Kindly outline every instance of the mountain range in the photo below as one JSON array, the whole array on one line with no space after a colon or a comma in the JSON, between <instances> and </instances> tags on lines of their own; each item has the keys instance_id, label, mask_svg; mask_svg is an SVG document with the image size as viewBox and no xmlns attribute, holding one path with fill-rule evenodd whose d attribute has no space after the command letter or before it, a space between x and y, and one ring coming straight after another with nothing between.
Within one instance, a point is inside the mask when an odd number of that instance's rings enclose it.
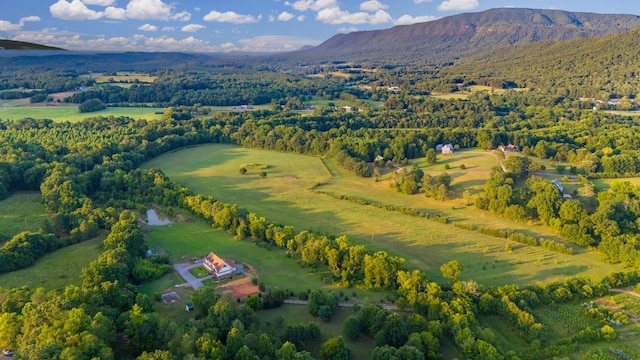
<instances>
[{"instance_id":1,"label":"mountain range","mask_svg":"<svg viewBox=\"0 0 640 360\"><path fill-rule=\"evenodd\" d=\"M487 50L501 47L547 40L559 41L580 38L591 38L623 33L632 29L640 27L640 16L633 15L585 13L556 10L543 10L516 8L499 8L476 13L468 13L451 16L428 22L394 27L389 29L357 32L336 35L316 47L288 55L292 60L303 61L333 61L337 60L352 61L365 64L396 64L411 63L441 65L450 63L459 58L480 53Z\"/></svg>"}]
</instances>

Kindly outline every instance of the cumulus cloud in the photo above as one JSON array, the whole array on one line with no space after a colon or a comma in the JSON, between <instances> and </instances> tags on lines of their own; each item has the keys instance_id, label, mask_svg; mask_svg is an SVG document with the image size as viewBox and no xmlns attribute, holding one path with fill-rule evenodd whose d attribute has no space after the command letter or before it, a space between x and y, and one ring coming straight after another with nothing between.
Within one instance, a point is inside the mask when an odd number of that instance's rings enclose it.
<instances>
[{"instance_id":1,"label":"cumulus cloud","mask_svg":"<svg viewBox=\"0 0 640 360\"><path fill-rule=\"evenodd\" d=\"M438 6L438 10L443 11L454 11L471 10L477 8L479 4L478 0L445 0Z\"/></svg>"},{"instance_id":2,"label":"cumulus cloud","mask_svg":"<svg viewBox=\"0 0 640 360\"><path fill-rule=\"evenodd\" d=\"M183 21L185 22L190 20L191 19L191 15L190 13L186 11L182 11L171 16L171 19L179 21Z\"/></svg>"},{"instance_id":3,"label":"cumulus cloud","mask_svg":"<svg viewBox=\"0 0 640 360\"><path fill-rule=\"evenodd\" d=\"M81 0L72 0L70 3L66 0L59 0L50 6L50 12L53 17L59 18L65 20L95 20L102 17L103 13L89 9Z\"/></svg>"},{"instance_id":4,"label":"cumulus cloud","mask_svg":"<svg viewBox=\"0 0 640 360\"><path fill-rule=\"evenodd\" d=\"M168 20L171 15L171 7L163 2L162 0L130 0L126 8L127 18L141 20Z\"/></svg>"},{"instance_id":5,"label":"cumulus cloud","mask_svg":"<svg viewBox=\"0 0 640 360\"><path fill-rule=\"evenodd\" d=\"M277 18L279 21L283 21L285 22L290 20L294 18L295 16L295 15L285 11L280 14L279 14Z\"/></svg>"},{"instance_id":6,"label":"cumulus cloud","mask_svg":"<svg viewBox=\"0 0 640 360\"><path fill-rule=\"evenodd\" d=\"M311 10L316 12L326 8L337 7L337 0L300 0L292 2L286 1L284 5L290 6L296 10L300 11L304 11Z\"/></svg>"},{"instance_id":7,"label":"cumulus cloud","mask_svg":"<svg viewBox=\"0 0 640 360\"><path fill-rule=\"evenodd\" d=\"M154 32L158 30L158 27L154 25L149 24L145 24L139 27L138 26L138 30L145 31Z\"/></svg>"},{"instance_id":8,"label":"cumulus cloud","mask_svg":"<svg viewBox=\"0 0 640 360\"><path fill-rule=\"evenodd\" d=\"M162 31L168 32L172 31L175 31L175 27L171 26L166 26L162 28Z\"/></svg>"},{"instance_id":9,"label":"cumulus cloud","mask_svg":"<svg viewBox=\"0 0 640 360\"><path fill-rule=\"evenodd\" d=\"M253 23L257 22L261 19L261 15L256 18L256 17L249 15L244 15L238 14L232 11L228 11L223 13L216 11L212 11L203 17L204 21L220 22L224 22L238 24Z\"/></svg>"},{"instance_id":10,"label":"cumulus cloud","mask_svg":"<svg viewBox=\"0 0 640 360\"><path fill-rule=\"evenodd\" d=\"M369 24L374 25L388 23L392 21L392 17L386 12L382 10L379 10L372 14L365 12L350 13L342 10L338 7L324 9L318 12L316 19L324 23L333 24L333 25L346 23L353 24Z\"/></svg>"},{"instance_id":11,"label":"cumulus cloud","mask_svg":"<svg viewBox=\"0 0 640 360\"><path fill-rule=\"evenodd\" d=\"M138 20L155 20L166 21L170 20L185 21L189 21L191 17L190 13L186 11L182 11L177 13L172 13L172 6L163 2L163 0L129 0L126 8L122 8L110 5L115 4L115 0L57 0L56 3L50 6L50 11L53 16L65 20L96 20L102 18L117 20L133 19ZM85 5L91 5L106 6L103 12L90 9Z\"/></svg>"},{"instance_id":12,"label":"cumulus cloud","mask_svg":"<svg viewBox=\"0 0 640 360\"><path fill-rule=\"evenodd\" d=\"M82 0L82 2L88 5L89 5L108 6L112 5L117 1L115 0Z\"/></svg>"},{"instance_id":13,"label":"cumulus cloud","mask_svg":"<svg viewBox=\"0 0 640 360\"><path fill-rule=\"evenodd\" d=\"M342 27L344 28L339 28L337 31L340 33L347 33L359 31L359 29L355 27Z\"/></svg>"},{"instance_id":14,"label":"cumulus cloud","mask_svg":"<svg viewBox=\"0 0 640 360\"><path fill-rule=\"evenodd\" d=\"M126 10L121 8L117 8L112 6L110 6L105 9L104 14L105 17L110 19L119 20L125 20L127 17Z\"/></svg>"},{"instance_id":15,"label":"cumulus cloud","mask_svg":"<svg viewBox=\"0 0 640 360\"><path fill-rule=\"evenodd\" d=\"M321 41L313 39L302 38L290 36L272 35L267 35L265 36L259 36L252 38L239 40L241 46L234 50L257 52L276 52L291 51L299 49L306 45L318 45Z\"/></svg>"},{"instance_id":16,"label":"cumulus cloud","mask_svg":"<svg viewBox=\"0 0 640 360\"><path fill-rule=\"evenodd\" d=\"M20 30L22 26L21 26L18 24L14 24L8 21L4 20L0 20L0 31L13 31Z\"/></svg>"},{"instance_id":17,"label":"cumulus cloud","mask_svg":"<svg viewBox=\"0 0 640 360\"><path fill-rule=\"evenodd\" d=\"M360 4L360 10L372 12L385 9L388 9L389 5L383 4L376 0L370 0L364 2Z\"/></svg>"},{"instance_id":18,"label":"cumulus cloud","mask_svg":"<svg viewBox=\"0 0 640 360\"><path fill-rule=\"evenodd\" d=\"M14 31L21 30L23 26L24 26L26 22L36 22L41 20L41 18L37 16L29 16L27 17L22 17L17 24L12 23L9 21L4 20L0 20L0 31Z\"/></svg>"},{"instance_id":19,"label":"cumulus cloud","mask_svg":"<svg viewBox=\"0 0 640 360\"><path fill-rule=\"evenodd\" d=\"M296 21L303 22L305 20L305 16L303 15L299 15L296 19L298 20Z\"/></svg>"},{"instance_id":20,"label":"cumulus cloud","mask_svg":"<svg viewBox=\"0 0 640 360\"><path fill-rule=\"evenodd\" d=\"M205 26L198 24L189 24L184 26L183 26L181 30L183 32L196 32L204 28L205 28Z\"/></svg>"},{"instance_id":21,"label":"cumulus cloud","mask_svg":"<svg viewBox=\"0 0 640 360\"><path fill-rule=\"evenodd\" d=\"M427 2L431 2L433 0L414 0L414 3L418 4Z\"/></svg>"},{"instance_id":22,"label":"cumulus cloud","mask_svg":"<svg viewBox=\"0 0 640 360\"><path fill-rule=\"evenodd\" d=\"M417 23L432 21L437 19L437 17L425 15L426 16L419 16L413 17L409 15L404 15L394 21L394 25L407 25Z\"/></svg>"}]
</instances>

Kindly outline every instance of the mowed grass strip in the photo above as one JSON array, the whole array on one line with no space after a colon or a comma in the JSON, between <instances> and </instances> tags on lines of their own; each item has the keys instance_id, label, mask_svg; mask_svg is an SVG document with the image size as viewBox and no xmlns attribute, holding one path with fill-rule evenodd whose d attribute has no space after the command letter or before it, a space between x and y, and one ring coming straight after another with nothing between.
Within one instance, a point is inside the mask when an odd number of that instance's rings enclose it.
<instances>
[{"instance_id":1,"label":"mowed grass strip","mask_svg":"<svg viewBox=\"0 0 640 360\"><path fill-rule=\"evenodd\" d=\"M443 281L438 267L452 259L460 261L464 267L461 278L475 280L485 285L524 284L561 279L570 276L588 276L595 280L612 271L620 271L619 267L602 263L597 254L586 252L572 256L551 252L539 247L530 247L511 242L511 251L506 250L507 241L432 221L333 198L309 190L314 184L330 178L328 189L337 184L336 193L376 200L385 203L397 204L392 199L413 198L396 192L387 187L382 198L375 197L383 190L373 179L359 179L338 169L333 168L334 178L319 158L214 144L188 148L166 154L144 164L143 168L160 168L172 179L188 187L197 193L212 195L221 201L238 205L278 223L294 226L298 231L309 230L332 235L348 234L353 243L365 244L370 250L384 250L391 254L405 258L411 266L426 271L432 280ZM267 177L262 179L255 170L243 175L238 172L240 165L249 163L268 164ZM483 219L476 217L478 212L460 213L459 218L472 219L475 224L483 225ZM484 212L485 219L492 219L490 223L500 223L504 221ZM415 195L413 201L427 201L422 195ZM431 205L425 202L421 207L430 210Z\"/></svg>"},{"instance_id":2,"label":"mowed grass strip","mask_svg":"<svg viewBox=\"0 0 640 360\"><path fill-rule=\"evenodd\" d=\"M51 253L45 255L33 265L27 268L0 275L0 287L5 288L16 288L24 286L34 289L42 287L46 290L63 289L68 285L81 285L81 280L82 268L89 266L89 263L97 258L103 251L103 241L106 235L63 248Z\"/></svg>"},{"instance_id":3,"label":"mowed grass strip","mask_svg":"<svg viewBox=\"0 0 640 360\"><path fill-rule=\"evenodd\" d=\"M0 234L7 237L12 237L17 234L24 231L36 231L42 226L48 215L46 211L39 192L19 192L11 195L0 202Z\"/></svg>"},{"instance_id":4,"label":"mowed grass strip","mask_svg":"<svg viewBox=\"0 0 640 360\"><path fill-rule=\"evenodd\" d=\"M102 111L87 113L80 113L77 106L73 106L61 105L62 106L38 107L33 107L29 106L8 108L0 108L0 119L7 120L18 120L26 118L41 119L47 119L59 122L67 121L72 122L79 122L87 118L100 117L107 117L111 116L118 117L122 116L137 119L155 120L161 118L163 114L156 114L156 112L164 112L165 108L158 108L110 107Z\"/></svg>"}]
</instances>

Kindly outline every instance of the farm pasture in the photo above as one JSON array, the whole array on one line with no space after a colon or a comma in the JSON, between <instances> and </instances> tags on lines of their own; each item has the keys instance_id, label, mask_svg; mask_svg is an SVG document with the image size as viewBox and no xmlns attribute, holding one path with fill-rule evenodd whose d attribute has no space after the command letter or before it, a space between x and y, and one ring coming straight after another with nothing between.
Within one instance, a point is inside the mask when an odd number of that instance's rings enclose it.
<instances>
[{"instance_id":1,"label":"farm pasture","mask_svg":"<svg viewBox=\"0 0 640 360\"><path fill-rule=\"evenodd\" d=\"M24 286L34 289L42 287L46 290L63 289L68 285L81 285L81 280L82 268L88 266L90 262L96 259L103 251L102 241L104 240L105 234L96 238L62 248L54 252L46 254L35 263L29 267L0 275L0 287L5 288L18 288Z\"/></svg>"},{"instance_id":2,"label":"farm pasture","mask_svg":"<svg viewBox=\"0 0 640 360\"><path fill-rule=\"evenodd\" d=\"M17 234L24 231L37 231L43 224L48 215L44 207L40 193L36 192L20 192L11 194L8 198L0 201L0 235L8 237L12 237Z\"/></svg>"},{"instance_id":3,"label":"farm pasture","mask_svg":"<svg viewBox=\"0 0 640 360\"><path fill-rule=\"evenodd\" d=\"M550 231L542 226L512 223L472 208L438 204L442 202L425 199L423 195L406 196L395 192L388 186L370 179L358 178L341 170L329 162L325 165L321 159L313 157L242 148L228 145L202 145L165 154L144 164L143 168L159 168L173 180L198 193L211 195L223 202L235 204L277 223L294 226L298 231L306 230L333 235L347 234L352 242L366 245L370 250L384 250L393 255L405 258L410 266L426 271L430 278L442 282L439 266L452 259L457 259L464 267L461 278L467 280L472 279L489 286L509 284L530 284L540 281L550 281L572 276L587 276L596 281L612 271L621 271L620 267L602 263L598 254L582 249L573 256L548 251L542 248L511 243L511 250L506 250L506 240L436 222L370 206L337 199L311 190L322 184L318 189L332 194L353 196L383 204L402 205L434 212L445 211L454 221L465 221L476 225L491 226L507 223L509 228L535 235L551 235ZM249 163L268 164L267 177L261 178L255 170L241 176L238 170L241 165Z\"/></svg>"}]
</instances>

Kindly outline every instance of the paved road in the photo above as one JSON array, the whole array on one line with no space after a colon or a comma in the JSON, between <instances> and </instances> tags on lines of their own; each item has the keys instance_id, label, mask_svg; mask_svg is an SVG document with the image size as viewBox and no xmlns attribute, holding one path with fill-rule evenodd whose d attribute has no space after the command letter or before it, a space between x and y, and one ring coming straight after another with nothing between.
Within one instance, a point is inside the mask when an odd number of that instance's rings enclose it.
<instances>
[{"instance_id":1,"label":"paved road","mask_svg":"<svg viewBox=\"0 0 640 360\"><path fill-rule=\"evenodd\" d=\"M211 275L204 277L200 278L196 278L194 275L189 272L190 269L198 267L203 265L203 261L199 261L194 263L182 263L173 265L174 269L181 275L188 285L196 289L203 287L202 281L213 277Z\"/></svg>"}]
</instances>

